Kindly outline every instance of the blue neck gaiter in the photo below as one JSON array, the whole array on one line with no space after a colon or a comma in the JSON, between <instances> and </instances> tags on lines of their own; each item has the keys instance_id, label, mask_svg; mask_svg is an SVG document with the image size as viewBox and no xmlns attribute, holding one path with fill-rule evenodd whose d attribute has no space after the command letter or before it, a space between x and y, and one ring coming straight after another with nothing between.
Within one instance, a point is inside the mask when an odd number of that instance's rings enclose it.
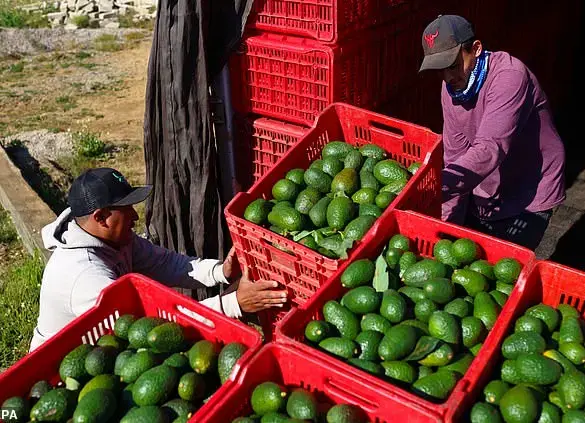
<instances>
[{"instance_id":1,"label":"blue neck gaiter","mask_svg":"<svg viewBox=\"0 0 585 423\"><path fill-rule=\"evenodd\" d=\"M452 98L458 102L463 103L467 102L476 96L479 92L487 76L488 70L488 64L490 52L485 50L484 50L477 59L475 66L469 78L468 83L466 88L461 90L453 90L448 83L446 87L449 94Z\"/></svg>"}]
</instances>

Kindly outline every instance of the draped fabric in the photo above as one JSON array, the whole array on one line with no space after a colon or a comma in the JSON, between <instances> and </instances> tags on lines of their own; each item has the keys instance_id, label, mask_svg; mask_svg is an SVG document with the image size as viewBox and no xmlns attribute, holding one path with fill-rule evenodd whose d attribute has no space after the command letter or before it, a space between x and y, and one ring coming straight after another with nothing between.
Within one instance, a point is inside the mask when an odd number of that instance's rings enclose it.
<instances>
[{"instance_id":1,"label":"draped fabric","mask_svg":"<svg viewBox=\"0 0 585 423\"><path fill-rule=\"evenodd\" d=\"M253 0L160 0L155 26L148 68L144 130L144 144L147 182L155 187L146 204L146 225L148 237L155 243L178 252L204 258L223 258L229 240L223 221L223 211L216 144L213 128L209 90L212 82L222 70L230 53L240 40Z\"/></svg>"}]
</instances>

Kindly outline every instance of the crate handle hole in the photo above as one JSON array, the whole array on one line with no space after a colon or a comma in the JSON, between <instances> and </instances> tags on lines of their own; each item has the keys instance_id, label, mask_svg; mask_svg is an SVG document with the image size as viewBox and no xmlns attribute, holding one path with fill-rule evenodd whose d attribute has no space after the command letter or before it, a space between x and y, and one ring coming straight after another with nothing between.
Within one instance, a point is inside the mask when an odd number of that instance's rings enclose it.
<instances>
[{"instance_id":1,"label":"crate handle hole","mask_svg":"<svg viewBox=\"0 0 585 423\"><path fill-rule=\"evenodd\" d=\"M215 329L215 325L212 320L207 319L204 317L195 312L190 309L180 305L177 305L176 308L178 312L190 319L192 319L206 325L207 326L213 329Z\"/></svg>"},{"instance_id":2,"label":"crate handle hole","mask_svg":"<svg viewBox=\"0 0 585 423\"><path fill-rule=\"evenodd\" d=\"M389 125L378 122L373 121L369 121L370 125L377 130L389 133L395 137L400 138L404 138L405 134L403 130L399 128Z\"/></svg>"},{"instance_id":3,"label":"crate handle hole","mask_svg":"<svg viewBox=\"0 0 585 423\"><path fill-rule=\"evenodd\" d=\"M325 382L324 391L325 393L334 395L340 397L345 401L354 402L364 409L370 412L374 412L380 408L377 403L357 394L354 387L349 384L337 381L329 377Z\"/></svg>"}]
</instances>

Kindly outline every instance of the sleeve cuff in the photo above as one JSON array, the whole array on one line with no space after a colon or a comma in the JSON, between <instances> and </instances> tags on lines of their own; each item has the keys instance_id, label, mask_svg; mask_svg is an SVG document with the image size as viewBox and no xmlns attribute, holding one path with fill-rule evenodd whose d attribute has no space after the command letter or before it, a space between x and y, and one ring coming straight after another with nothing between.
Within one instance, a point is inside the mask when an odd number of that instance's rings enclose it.
<instances>
[{"instance_id":1,"label":"sleeve cuff","mask_svg":"<svg viewBox=\"0 0 585 423\"><path fill-rule=\"evenodd\" d=\"M222 264L220 261L212 259L196 259L191 261L192 270L188 274L191 278L208 287L212 287L226 280L223 274Z\"/></svg>"},{"instance_id":2,"label":"sleeve cuff","mask_svg":"<svg viewBox=\"0 0 585 423\"><path fill-rule=\"evenodd\" d=\"M242 315L242 313L237 300L236 291L221 297L222 304L225 315L234 318L240 318Z\"/></svg>"},{"instance_id":3,"label":"sleeve cuff","mask_svg":"<svg viewBox=\"0 0 585 423\"><path fill-rule=\"evenodd\" d=\"M217 283L220 283L229 284L229 282L226 278L223 272L223 264L222 262L218 262L214 267L213 272L213 277Z\"/></svg>"},{"instance_id":4,"label":"sleeve cuff","mask_svg":"<svg viewBox=\"0 0 585 423\"><path fill-rule=\"evenodd\" d=\"M204 300L200 302L202 304L221 313L223 306L223 311L226 316L233 318L240 318L242 315L242 313L237 300L236 293L237 292L233 292L222 297L218 295Z\"/></svg>"}]
</instances>

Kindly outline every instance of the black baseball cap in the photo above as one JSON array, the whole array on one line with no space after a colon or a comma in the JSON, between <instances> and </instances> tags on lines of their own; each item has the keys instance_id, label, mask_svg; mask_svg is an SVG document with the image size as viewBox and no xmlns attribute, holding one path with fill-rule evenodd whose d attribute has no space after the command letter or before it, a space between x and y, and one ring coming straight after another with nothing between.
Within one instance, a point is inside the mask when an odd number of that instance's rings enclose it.
<instances>
[{"instance_id":1,"label":"black baseball cap","mask_svg":"<svg viewBox=\"0 0 585 423\"><path fill-rule=\"evenodd\" d=\"M68 203L71 208L72 216L77 217L88 215L98 209L107 207L132 205L144 201L152 191L152 186L148 185L146 186L132 187L120 172L111 168L98 168L88 170L75 179L73 182L68 195Z\"/></svg>"},{"instance_id":2,"label":"black baseball cap","mask_svg":"<svg viewBox=\"0 0 585 423\"><path fill-rule=\"evenodd\" d=\"M455 15L441 15L428 25L423 33L422 40L422 44L425 56L419 71L428 70L440 70L450 67L456 60L463 43L475 37L474 31L471 23L461 16Z\"/></svg>"}]
</instances>

